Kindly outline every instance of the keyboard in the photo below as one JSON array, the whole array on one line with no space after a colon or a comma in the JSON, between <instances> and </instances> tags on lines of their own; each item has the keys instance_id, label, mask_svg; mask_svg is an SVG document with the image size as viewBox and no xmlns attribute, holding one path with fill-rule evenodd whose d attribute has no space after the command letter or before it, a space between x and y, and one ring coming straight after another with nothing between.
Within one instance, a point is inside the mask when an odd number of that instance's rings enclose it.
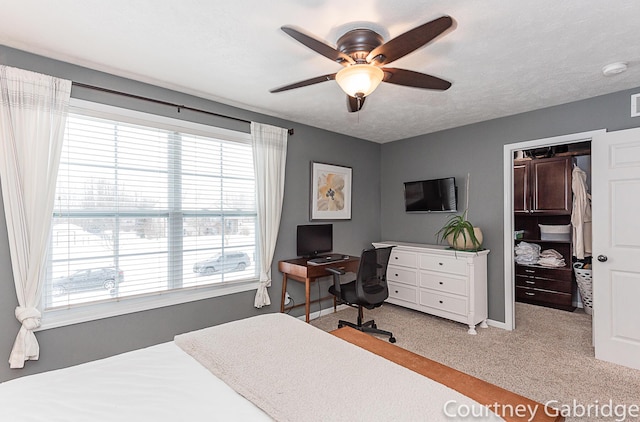
<instances>
[{"instance_id":1,"label":"keyboard","mask_svg":"<svg viewBox=\"0 0 640 422\"><path fill-rule=\"evenodd\" d=\"M330 255L322 256L315 258L307 260L307 264L312 265L320 265L324 264L333 263L345 260L344 255L334 254Z\"/></svg>"}]
</instances>

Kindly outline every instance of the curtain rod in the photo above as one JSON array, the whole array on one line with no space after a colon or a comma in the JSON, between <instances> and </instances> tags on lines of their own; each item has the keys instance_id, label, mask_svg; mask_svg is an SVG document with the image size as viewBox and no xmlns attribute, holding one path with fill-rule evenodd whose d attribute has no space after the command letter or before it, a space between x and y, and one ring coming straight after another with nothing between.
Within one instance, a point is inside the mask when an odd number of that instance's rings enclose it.
<instances>
[{"instance_id":1,"label":"curtain rod","mask_svg":"<svg viewBox=\"0 0 640 422\"><path fill-rule=\"evenodd\" d=\"M72 85L93 90L126 97L145 101L177 108L178 112L183 109L196 112L241 122L244 123L250 124L251 121L231 116L229 116L213 112L187 106L150 98L137 95L100 87L77 82L72 82ZM295 129L291 128L287 130L289 135L293 135Z\"/></svg>"}]
</instances>

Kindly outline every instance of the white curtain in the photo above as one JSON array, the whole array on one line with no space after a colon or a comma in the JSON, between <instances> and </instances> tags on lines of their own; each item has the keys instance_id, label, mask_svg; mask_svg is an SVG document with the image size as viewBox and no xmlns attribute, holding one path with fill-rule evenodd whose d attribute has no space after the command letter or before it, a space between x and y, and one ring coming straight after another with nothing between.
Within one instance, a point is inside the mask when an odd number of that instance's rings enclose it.
<instances>
[{"instance_id":1,"label":"white curtain","mask_svg":"<svg viewBox=\"0 0 640 422\"><path fill-rule=\"evenodd\" d=\"M257 212L260 231L258 242L261 260L260 265L260 283L255 298L254 307L259 308L271 304L267 289L271 284L271 267L277 239L280 221L284 191L285 171L288 130L282 128L251 122L251 133L253 144L254 170L256 183L257 199Z\"/></svg>"},{"instance_id":2,"label":"white curtain","mask_svg":"<svg viewBox=\"0 0 640 422\"><path fill-rule=\"evenodd\" d=\"M25 361L39 359L39 345L33 332L40 324L40 314L38 310L45 274L57 174L71 89L71 81L64 80L15 68L0 65L0 180L7 226L12 267L18 302L15 314L21 325L9 358L10 368L22 368Z\"/></svg>"}]
</instances>

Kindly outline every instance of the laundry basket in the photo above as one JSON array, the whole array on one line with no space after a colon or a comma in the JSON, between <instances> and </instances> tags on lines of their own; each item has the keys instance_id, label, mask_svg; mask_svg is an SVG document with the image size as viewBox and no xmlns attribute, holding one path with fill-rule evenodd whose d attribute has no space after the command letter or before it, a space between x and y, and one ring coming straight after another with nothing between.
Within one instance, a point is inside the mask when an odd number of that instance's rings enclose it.
<instances>
[{"instance_id":1,"label":"laundry basket","mask_svg":"<svg viewBox=\"0 0 640 422\"><path fill-rule=\"evenodd\" d=\"M592 269L588 268L588 269L583 268L584 264L582 263L575 263L573 267L576 276L576 280L584 308L585 313L592 316L593 304L593 292L592 273Z\"/></svg>"}]
</instances>

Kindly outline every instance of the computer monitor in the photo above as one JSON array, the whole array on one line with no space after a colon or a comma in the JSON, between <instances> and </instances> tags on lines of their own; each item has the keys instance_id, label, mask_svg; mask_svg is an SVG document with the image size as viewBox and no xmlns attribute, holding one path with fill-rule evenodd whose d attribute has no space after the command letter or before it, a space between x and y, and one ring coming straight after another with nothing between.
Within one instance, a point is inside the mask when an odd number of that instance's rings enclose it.
<instances>
[{"instance_id":1,"label":"computer monitor","mask_svg":"<svg viewBox=\"0 0 640 422\"><path fill-rule=\"evenodd\" d=\"M333 236L333 224L313 224L311 225L297 225L297 255L303 257L313 257L325 253L332 252Z\"/></svg>"}]
</instances>

